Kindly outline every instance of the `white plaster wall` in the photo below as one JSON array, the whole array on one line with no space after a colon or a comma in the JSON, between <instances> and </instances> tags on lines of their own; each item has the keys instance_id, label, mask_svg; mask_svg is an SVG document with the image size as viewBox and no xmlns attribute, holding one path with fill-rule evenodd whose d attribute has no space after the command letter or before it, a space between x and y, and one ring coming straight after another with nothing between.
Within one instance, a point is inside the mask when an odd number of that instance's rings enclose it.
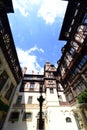
<instances>
[{"instance_id":1,"label":"white plaster wall","mask_svg":"<svg viewBox=\"0 0 87 130\"><path fill-rule=\"evenodd\" d=\"M46 102L46 109L42 110L45 111L46 111L45 124L45 130L78 130L75 120L73 116L73 114L71 110L73 108L69 107L60 107L59 105L56 89L54 90L54 94L50 94L50 92L48 88L46 92L46 98L44 93L45 100L44 105ZM24 108L23 107L23 112L21 112L22 109L16 108L18 109L15 109L12 107L14 103L16 103L17 96L21 94L23 95L22 103L23 103L27 104L28 98L28 96L33 96L33 100L32 104L38 104L37 98L39 97L39 93L26 93L28 92L23 93L19 93L18 91L19 89L17 88L12 105L10 109L7 117L3 128L2 130L38 130L36 129L37 127L37 119L36 117L39 111L39 108L33 108L35 107L30 108L28 107ZM9 117L11 112L15 110L20 112L19 120L14 122L13 124L10 120L9 122ZM23 116L23 113L24 111L28 112L32 112L33 114L33 116L32 121L24 121L22 120ZM65 117L66 119L66 117L70 117L72 121L71 123L66 123ZM19 83L19 85L18 88L20 85Z\"/></svg>"},{"instance_id":2,"label":"white plaster wall","mask_svg":"<svg viewBox=\"0 0 87 130\"><path fill-rule=\"evenodd\" d=\"M20 94L19 90L21 83L20 83L17 88L16 91L16 92L13 99L12 103L7 116L5 123L2 130L11 130L9 129L16 130L36 130L37 124L37 115L39 111L39 102L37 101L37 97L38 99L40 95L39 93L35 93L29 92L31 93L25 92L26 93L22 92ZM26 105L26 104L28 105L28 98L29 96L33 96L33 101L32 104L30 104L29 103L30 107L33 103L34 106L36 103L37 107L37 108L35 107L34 109L33 105L30 109L29 106L26 106L23 108L13 108L13 106L16 102L18 95L22 95L23 97L22 96L22 101L21 103ZM14 122L13 124L10 120L9 122L10 113L13 111L17 111L20 112L19 120ZM30 112L34 114L33 115L32 121L24 121L22 120L24 111L26 112ZM45 99L45 95L43 92L43 96ZM45 103L47 101L44 101L44 105ZM22 109L23 111L21 114ZM45 111L44 109L43 111Z\"/></svg>"},{"instance_id":3,"label":"white plaster wall","mask_svg":"<svg viewBox=\"0 0 87 130\"><path fill-rule=\"evenodd\" d=\"M62 107L49 107L48 110L48 126L47 130L59 130L57 129L62 130L78 130L75 120L72 114L73 113L69 111L71 110L68 110L69 108L64 107L66 108ZM66 123L65 117L66 119L66 117L70 117L72 121L73 122ZM68 111L65 115L64 111L66 111L67 109Z\"/></svg>"},{"instance_id":4,"label":"white plaster wall","mask_svg":"<svg viewBox=\"0 0 87 130\"><path fill-rule=\"evenodd\" d=\"M20 110L16 110L19 111L20 111L20 117L18 121L16 121L13 123L10 121L8 121L6 127L2 130L11 130L9 129L14 130L36 130L37 124L37 118L36 117L38 112L38 108L37 110L33 109L35 110L29 109L27 109L27 112L33 112L33 116L32 121L24 121L22 120L23 116L23 112L22 115Z\"/></svg>"},{"instance_id":5,"label":"white plaster wall","mask_svg":"<svg viewBox=\"0 0 87 130\"><path fill-rule=\"evenodd\" d=\"M47 87L46 94L46 101L49 101L47 102L52 101L58 101L58 98L56 88L54 89L54 93L50 93L49 87L48 89Z\"/></svg>"},{"instance_id":6,"label":"white plaster wall","mask_svg":"<svg viewBox=\"0 0 87 130\"><path fill-rule=\"evenodd\" d=\"M48 107L47 110L47 117L45 126L46 126L45 130L59 130L57 129L64 130L78 130L77 126L75 122L75 120L73 116L73 113L72 113L70 108L66 107L68 108L64 107ZM23 115L23 113L21 114L20 108L19 110L16 111L20 111L20 116L19 121L12 123L11 122L7 120L7 124L4 130L11 130L9 129L16 130L36 130L37 124L37 118L36 118L38 111L38 109L29 109L25 110L28 112L32 112L33 114L33 116L32 121L22 121ZM72 121L71 123L66 123L65 117L66 119L66 117L70 117Z\"/></svg>"}]
</instances>

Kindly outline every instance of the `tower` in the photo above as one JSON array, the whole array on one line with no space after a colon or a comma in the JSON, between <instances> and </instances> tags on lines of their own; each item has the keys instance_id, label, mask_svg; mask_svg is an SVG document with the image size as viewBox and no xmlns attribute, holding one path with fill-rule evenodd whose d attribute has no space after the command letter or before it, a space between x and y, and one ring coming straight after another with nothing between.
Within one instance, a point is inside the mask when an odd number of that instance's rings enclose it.
<instances>
[{"instance_id":1,"label":"tower","mask_svg":"<svg viewBox=\"0 0 87 130\"><path fill-rule=\"evenodd\" d=\"M54 73L56 70L55 66L50 64L51 63L47 62L46 63L44 67L44 73L45 77L44 78L44 82L46 94L46 101L48 105L49 107L49 105L53 105L54 102L54 106L56 103L56 105L60 105L59 104L57 93L57 82L55 76L54 78Z\"/></svg>"},{"instance_id":2,"label":"tower","mask_svg":"<svg viewBox=\"0 0 87 130\"><path fill-rule=\"evenodd\" d=\"M66 101L64 97L63 90L56 77L55 78L56 67L48 62L46 62L46 64L44 66L44 73L43 75L31 74L24 74L24 76L22 80L18 86L16 91L8 114L2 130L7 130L11 129L16 130L25 130L23 129L30 130L38 130L40 125L39 121L40 117L41 112L43 114L41 116L42 120L41 124L44 125L40 128L44 128L42 130L64 129L67 130L78 130L77 127L72 111L71 111L72 109ZM40 95L41 97L42 95L45 100L43 103L42 108L42 110L40 111L39 103L37 99L40 99ZM43 91L41 95L40 94L40 88L43 88ZM62 124L63 122L63 126Z\"/></svg>"},{"instance_id":3,"label":"tower","mask_svg":"<svg viewBox=\"0 0 87 130\"><path fill-rule=\"evenodd\" d=\"M77 128L74 117L72 115L71 108L67 102L66 103L66 99L63 92L64 92L62 87L59 82L57 77L55 75L56 71L57 71L55 66L51 64L48 62L47 61L44 67L44 85L46 96L46 111L47 115L46 126L46 130L53 130L55 128L56 130L58 129L75 129L77 130ZM69 124L67 122L64 121L66 120L69 119L70 123L72 119L73 121L73 125L71 122L70 125L73 127L71 128L70 128ZM63 126L62 124L63 122Z\"/></svg>"}]
</instances>

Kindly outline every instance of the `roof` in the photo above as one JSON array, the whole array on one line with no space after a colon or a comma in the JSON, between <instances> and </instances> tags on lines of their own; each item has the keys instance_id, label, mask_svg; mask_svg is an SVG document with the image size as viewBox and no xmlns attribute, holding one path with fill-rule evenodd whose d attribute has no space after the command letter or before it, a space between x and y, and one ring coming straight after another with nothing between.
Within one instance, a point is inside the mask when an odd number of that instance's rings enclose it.
<instances>
[{"instance_id":1,"label":"roof","mask_svg":"<svg viewBox=\"0 0 87 130\"><path fill-rule=\"evenodd\" d=\"M7 13L13 13L14 12L13 7L12 0L0 0L0 4L3 3L4 3L4 6Z\"/></svg>"},{"instance_id":2,"label":"roof","mask_svg":"<svg viewBox=\"0 0 87 130\"><path fill-rule=\"evenodd\" d=\"M60 33L59 40L66 40L70 39L73 35L73 31L75 33L76 30L79 24L81 24L82 20L84 16L85 11L86 13L87 1L81 2L81 4L78 4L80 3L76 1L78 0L71 1L73 0L69 1L68 6L67 4L67 8L65 14L64 20L62 26L61 32ZM77 7L79 10L77 16L74 17L75 11L76 11ZM70 26L72 29L70 33L69 37L66 36L68 33ZM71 25L73 18L74 18L74 23L75 24Z\"/></svg>"},{"instance_id":3,"label":"roof","mask_svg":"<svg viewBox=\"0 0 87 130\"><path fill-rule=\"evenodd\" d=\"M19 82L22 76L22 73L18 58L17 53L14 42L12 34L9 23L7 15L5 13L1 13L0 17L2 22L2 28L4 28L4 30L2 34L0 35L0 39L1 43L0 46L8 63L11 70L17 82Z\"/></svg>"}]
</instances>

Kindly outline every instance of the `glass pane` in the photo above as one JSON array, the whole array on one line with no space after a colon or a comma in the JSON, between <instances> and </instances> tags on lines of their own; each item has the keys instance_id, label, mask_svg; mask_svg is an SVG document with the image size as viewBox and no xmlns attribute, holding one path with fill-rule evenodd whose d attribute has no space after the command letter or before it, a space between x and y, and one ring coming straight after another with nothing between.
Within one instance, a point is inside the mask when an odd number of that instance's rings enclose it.
<instances>
[{"instance_id":1,"label":"glass pane","mask_svg":"<svg viewBox=\"0 0 87 130\"><path fill-rule=\"evenodd\" d=\"M16 103L16 104L20 104L22 100L22 96L18 96Z\"/></svg>"},{"instance_id":2,"label":"glass pane","mask_svg":"<svg viewBox=\"0 0 87 130\"><path fill-rule=\"evenodd\" d=\"M32 96L29 96L28 100L28 104L29 102L31 105L32 101Z\"/></svg>"},{"instance_id":3,"label":"glass pane","mask_svg":"<svg viewBox=\"0 0 87 130\"><path fill-rule=\"evenodd\" d=\"M17 121L19 118L19 112L12 112L9 119L11 121Z\"/></svg>"},{"instance_id":4,"label":"glass pane","mask_svg":"<svg viewBox=\"0 0 87 130\"><path fill-rule=\"evenodd\" d=\"M24 113L23 120L31 120L32 118L32 113L28 112L26 113Z\"/></svg>"},{"instance_id":5,"label":"glass pane","mask_svg":"<svg viewBox=\"0 0 87 130\"><path fill-rule=\"evenodd\" d=\"M30 90L34 90L34 85L36 84L32 83L30 85Z\"/></svg>"}]
</instances>

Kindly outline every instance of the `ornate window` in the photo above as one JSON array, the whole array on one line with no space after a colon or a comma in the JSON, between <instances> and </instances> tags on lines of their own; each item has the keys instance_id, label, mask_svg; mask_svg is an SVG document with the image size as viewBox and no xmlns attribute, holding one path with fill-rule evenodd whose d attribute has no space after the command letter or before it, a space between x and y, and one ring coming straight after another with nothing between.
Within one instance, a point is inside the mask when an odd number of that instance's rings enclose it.
<instances>
[{"instance_id":1,"label":"ornate window","mask_svg":"<svg viewBox=\"0 0 87 130\"><path fill-rule=\"evenodd\" d=\"M75 40L80 43L83 43L84 41L84 39L83 34L80 33L78 34L79 33L75 34Z\"/></svg>"},{"instance_id":2,"label":"ornate window","mask_svg":"<svg viewBox=\"0 0 87 130\"><path fill-rule=\"evenodd\" d=\"M64 59L67 66L71 65L70 64L70 62L69 62L67 57L65 55Z\"/></svg>"},{"instance_id":3,"label":"ornate window","mask_svg":"<svg viewBox=\"0 0 87 130\"><path fill-rule=\"evenodd\" d=\"M73 59L71 54L68 52L67 52L64 58L65 61L67 66L69 66L72 60Z\"/></svg>"},{"instance_id":4,"label":"ornate window","mask_svg":"<svg viewBox=\"0 0 87 130\"><path fill-rule=\"evenodd\" d=\"M85 33L85 32L87 28L85 25L80 25L77 30L79 32Z\"/></svg>"},{"instance_id":5,"label":"ornate window","mask_svg":"<svg viewBox=\"0 0 87 130\"><path fill-rule=\"evenodd\" d=\"M48 75L49 78L52 78L53 77L53 73L51 72L49 72Z\"/></svg>"},{"instance_id":6,"label":"ornate window","mask_svg":"<svg viewBox=\"0 0 87 130\"><path fill-rule=\"evenodd\" d=\"M86 36L85 36L87 33L87 27L83 25L80 25L77 30L77 33L75 35L75 40L80 43L82 44L83 43Z\"/></svg>"},{"instance_id":7,"label":"ornate window","mask_svg":"<svg viewBox=\"0 0 87 130\"><path fill-rule=\"evenodd\" d=\"M66 56L71 63L72 60L72 55L70 53L66 52Z\"/></svg>"},{"instance_id":8,"label":"ornate window","mask_svg":"<svg viewBox=\"0 0 87 130\"><path fill-rule=\"evenodd\" d=\"M79 47L78 43L77 43L73 41L72 40L71 45L76 51L79 49Z\"/></svg>"},{"instance_id":9,"label":"ornate window","mask_svg":"<svg viewBox=\"0 0 87 130\"><path fill-rule=\"evenodd\" d=\"M62 78L63 77L65 73L65 68L62 64L60 68L61 74Z\"/></svg>"},{"instance_id":10,"label":"ornate window","mask_svg":"<svg viewBox=\"0 0 87 130\"><path fill-rule=\"evenodd\" d=\"M73 55L74 55L75 51L75 50L72 46L70 49L70 54Z\"/></svg>"}]
</instances>

